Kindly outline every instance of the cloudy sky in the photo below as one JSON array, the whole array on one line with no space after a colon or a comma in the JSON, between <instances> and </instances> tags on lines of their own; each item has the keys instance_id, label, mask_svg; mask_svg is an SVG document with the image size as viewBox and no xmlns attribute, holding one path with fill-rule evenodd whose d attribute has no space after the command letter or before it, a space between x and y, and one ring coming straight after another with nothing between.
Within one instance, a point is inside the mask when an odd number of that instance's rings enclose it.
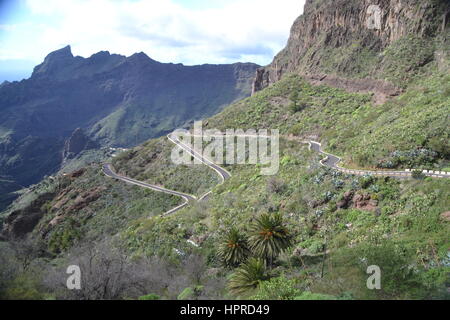
<instances>
[{"instance_id":1,"label":"cloudy sky","mask_svg":"<svg viewBox=\"0 0 450 320\"><path fill-rule=\"evenodd\" d=\"M87 57L99 51L104 50L128 56L136 52L144 52L153 59L163 62L183 63L187 65L210 63L254 62L263 65L268 64L276 53L283 48L287 40L292 23L303 11L304 0L112 0L0 0L0 82L4 80L17 80L30 75L33 66L41 62L49 52L70 44L74 55Z\"/></svg>"}]
</instances>

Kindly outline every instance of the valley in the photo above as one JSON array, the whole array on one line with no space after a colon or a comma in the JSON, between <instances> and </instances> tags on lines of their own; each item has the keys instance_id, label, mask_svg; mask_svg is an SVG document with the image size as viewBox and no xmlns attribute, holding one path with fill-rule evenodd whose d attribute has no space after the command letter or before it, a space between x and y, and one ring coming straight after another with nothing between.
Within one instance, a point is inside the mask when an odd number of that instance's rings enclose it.
<instances>
[{"instance_id":1,"label":"valley","mask_svg":"<svg viewBox=\"0 0 450 320\"><path fill-rule=\"evenodd\" d=\"M55 174L68 165L74 171L91 162L106 160L109 156L106 150L110 147L126 148L163 135L202 117L217 113L227 104L250 95L253 76L258 64L240 63L229 65L184 66L180 64L162 64L141 53L127 57L102 51L87 58L72 55L70 45L48 55L42 64L38 65L29 79L5 84L0 89L0 110L2 114L0 121L0 174L15 183L7 184L0 182L8 191L0 205L3 210L16 196L17 184L27 187L40 181L43 177Z\"/></svg>"}]
</instances>

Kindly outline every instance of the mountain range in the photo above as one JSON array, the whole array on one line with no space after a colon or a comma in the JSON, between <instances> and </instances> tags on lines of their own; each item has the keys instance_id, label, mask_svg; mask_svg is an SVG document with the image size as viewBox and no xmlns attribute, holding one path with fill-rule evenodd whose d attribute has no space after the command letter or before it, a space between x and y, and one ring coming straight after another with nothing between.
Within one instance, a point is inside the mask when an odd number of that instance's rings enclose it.
<instances>
[{"instance_id":1,"label":"mountain range","mask_svg":"<svg viewBox=\"0 0 450 320\"><path fill-rule=\"evenodd\" d=\"M58 171L66 160L67 153L64 148L71 136L84 137L92 142L87 147L128 147L136 145L148 139L158 137L198 119L215 114L228 104L250 95L252 82L258 65L247 63L238 63L230 65L215 65L185 66L181 64L164 64L153 60L143 53L137 53L129 57L103 52L95 54L88 58L73 56L69 45L48 55L42 64L36 66L30 78L19 82L4 82L0 87L0 188L1 192L0 209L8 204L18 188L38 182L46 175L50 175ZM86 148L83 143L71 156L75 157Z\"/></svg>"}]
</instances>

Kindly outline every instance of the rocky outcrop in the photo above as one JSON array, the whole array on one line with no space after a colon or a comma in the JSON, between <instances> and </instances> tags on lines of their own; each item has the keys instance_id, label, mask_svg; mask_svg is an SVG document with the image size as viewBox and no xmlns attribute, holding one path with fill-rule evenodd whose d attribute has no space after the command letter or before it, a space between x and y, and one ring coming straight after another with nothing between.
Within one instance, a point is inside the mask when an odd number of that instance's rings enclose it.
<instances>
[{"instance_id":1,"label":"rocky outcrop","mask_svg":"<svg viewBox=\"0 0 450 320\"><path fill-rule=\"evenodd\" d=\"M55 199L56 203L52 208L52 212L56 213L55 217L50 221L44 233L48 232L51 228L61 223L65 220L67 216L71 214L75 214L81 210L85 209L87 207L92 203L98 200L106 189L107 188L101 187L97 187L81 193L70 203L71 199L68 196L69 190L64 191Z\"/></svg>"},{"instance_id":2,"label":"rocky outcrop","mask_svg":"<svg viewBox=\"0 0 450 320\"><path fill-rule=\"evenodd\" d=\"M40 196L29 205L22 209L14 211L9 215L6 218L3 224L2 237L6 239L13 239L22 238L26 235L34 230L34 229L46 212L43 207L44 204L53 199L53 197L56 195L52 193L47 193Z\"/></svg>"},{"instance_id":3,"label":"rocky outcrop","mask_svg":"<svg viewBox=\"0 0 450 320\"><path fill-rule=\"evenodd\" d=\"M366 211L375 211L377 210L378 202L377 200L373 200L369 194L356 194L353 199L354 208Z\"/></svg>"},{"instance_id":4,"label":"rocky outcrop","mask_svg":"<svg viewBox=\"0 0 450 320\"><path fill-rule=\"evenodd\" d=\"M258 91L281 79L284 74L291 72L322 78L327 75L337 74L350 77L357 72L358 64L354 60L354 56L361 57L365 56L379 57L387 46L407 35L412 35L424 38L432 37L441 32L448 26L448 20L449 4L447 0L430 1L397 0L307 0L305 5L304 14L297 19L291 29L290 37L286 48L279 53L270 65L258 70L253 86L253 93ZM384 92L385 88L378 85L370 89L376 91ZM374 61L361 62L361 68L365 68ZM377 72L379 68L374 65L373 72ZM387 95L392 92L391 88L387 88ZM380 11L374 10L374 5L379 7ZM366 78L359 82L364 83ZM376 19L379 23L373 23Z\"/></svg>"},{"instance_id":5,"label":"rocky outcrop","mask_svg":"<svg viewBox=\"0 0 450 320\"><path fill-rule=\"evenodd\" d=\"M71 46L67 46L63 48L55 51L47 55L43 63L35 67L33 72L32 77L36 78L45 76L48 77L56 76L61 69L66 69L68 65L72 65L74 57L71 51Z\"/></svg>"},{"instance_id":6,"label":"rocky outcrop","mask_svg":"<svg viewBox=\"0 0 450 320\"><path fill-rule=\"evenodd\" d=\"M355 208L361 210L367 211L371 211L375 212L378 208L378 201L373 199L369 194L356 193L356 194L352 191L347 191L342 198L336 205L337 209L342 209Z\"/></svg>"},{"instance_id":7,"label":"rocky outcrop","mask_svg":"<svg viewBox=\"0 0 450 320\"><path fill-rule=\"evenodd\" d=\"M98 187L79 194L73 202L66 210L68 212L76 212L81 210L91 203L96 201L97 200L101 197L102 193L105 189L104 187Z\"/></svg>"},{"instance_id":8,"label":"rocky outcrop","mask_svg":"<svg viewBox=\"0 0 450 320\"><path fill-rule=\"evenodd\" d=\"M53 215L49 223L39 230L44 236L52 228L63 222L70 215L76 214L98 200L107 188L101 186L84 191L76 189L67 188L57 193L46 193L41 195L35 200L25 207L21 209L11 212L4 220L2 230L0 234L3 239L19 239L34 231L44 216ZM72 179L76 179L84 174L84 170L80 170L66 176Z\"/></svg>"},{"instance_id":9,"label":"rocky outcrop","mask_svg":"<svg viewBox=\"0 0 450 320\"><path fill-rule=\"evenodd\" d=\"M68 160L73 158L80 154L83 151L96 148L99 146L87 137L81 128L77 128L72 134L68 140L66 140L63 152L63 164Z\"/></svg>"},{"instance_id":10,"label":"rocky outcrop","mask_svg":"<svg viewBox=\"0 0 450 320\"><path fill-rule=\"evenodd\" d=\"M84 168L82 168L66 175L70 178L73 179L74 179L78 178L84 175L86 171L86 169Z\"/></svg>"}]
</instances>

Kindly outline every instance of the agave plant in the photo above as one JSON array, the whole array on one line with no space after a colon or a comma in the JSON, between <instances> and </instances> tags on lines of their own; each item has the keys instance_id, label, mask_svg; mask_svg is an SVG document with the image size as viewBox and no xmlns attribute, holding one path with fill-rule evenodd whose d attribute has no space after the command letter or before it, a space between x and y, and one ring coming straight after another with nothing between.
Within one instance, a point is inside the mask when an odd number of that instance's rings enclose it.
<instances>
[{"instance_id":1,"label":"agave plant","mask_svg":"<svg viewBox=\"0 0 450 320\"><path fill-rule=\"evenodd\" d=\"M281 214L277 213L278 214L263 214L257 219L251 228L252 235L249 240L250 244L250 248L254 254L264 259L269 260L271 265L273 260L282 252L291 246L292 238L287 229L283 224L283 220Z\"/></svg>"},{"instance_id":2,"label":"agave plant","mask_svg":"<svg viewBox=\"0 0 450 320\"><path fill-rule=\"evenodd\" d=\"M246 237L239 232L236 228L232 228L225 236L219 246L218 252L219 256L225 265L233 267L237 266L246 260L250 253Z\"/></svg>"},{"instance_id":3,"label":"agave plant","mask_svg":"<svg viewBox=\"0 0 450 320\"><path fill-rule=\"evenodd\" d=\"M234 273L232 274L228 283L228 289L231 294L235 296L243 297L251 295L258 287L261 281L269 280L269 277L264 260L256 258L250 258L247 262L243 263L240 267L236 269Z\"/></svg>"}]
</instances>

